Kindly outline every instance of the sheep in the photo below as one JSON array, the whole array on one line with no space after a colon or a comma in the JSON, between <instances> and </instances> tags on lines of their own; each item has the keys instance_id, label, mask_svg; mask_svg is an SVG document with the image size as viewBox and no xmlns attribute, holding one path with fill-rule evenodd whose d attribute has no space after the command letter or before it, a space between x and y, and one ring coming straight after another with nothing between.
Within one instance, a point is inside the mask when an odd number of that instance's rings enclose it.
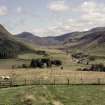
<instances>
[{"instance_id":1,"label":"sheep","mask_svg":"<svg viewBox=\"0 0 105 105\"><path fill-rule=\"evenodd\" d=\"M4 80L10 80L10 76L5 76Z\"/></svg>"},{"instance_id":2,"label":"sheep","mask_svg":"<svg viewBox=\"0 0 105 105\"><path fill-rule=\"evenodd\" d=\"M2 76L4 75L0 76L0 80L10 80L10 76Z\"/></svg>"}]
</instances>

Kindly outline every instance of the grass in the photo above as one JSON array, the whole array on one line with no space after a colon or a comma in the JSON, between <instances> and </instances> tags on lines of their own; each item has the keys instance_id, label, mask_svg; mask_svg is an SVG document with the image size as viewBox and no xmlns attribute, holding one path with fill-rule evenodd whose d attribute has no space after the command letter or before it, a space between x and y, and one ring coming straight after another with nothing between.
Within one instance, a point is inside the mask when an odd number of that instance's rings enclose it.
<instances>
[{"instance_id":1,"label":"grass","mask_svg":"<svg viewBox=\"0 0 105 105\"><path fill-rule=\"evenodd\" d=\"M25 103L27 102L28 99L28 102L33 103L32 105L105 105L104 96L105 98L105 86L103 85L72 85L68 86L66 85L64 86L29 86L10 88L0 89L0 104L15 105L29 105ZM35 80L38 78L50 80L55 79L58 81L65 82L67 82L68 77L72 83L81 82L81 78L89 83L90 82L92 82L92 80L97 80L97 78L102 78L104 83L105 83L105 73L103 72L91 72L75 71L79 68L82 68L87 66L83 64L78 64L73 62L71 58L71 55L67 55L67 54L58 50L52 50L48 49L46 50L48 53L50 58L51 57L53 59L60 59L63 63L64 70L61 70L60 67L46 68L42 69L36 68L38 69L11 69L12 65L16 65L18 66L24 64L22 63L26 63L28 66L30 63L30 57L33 58L39 58L43 56L41 56L35 55L31 53L27 54L19 55L19 58L22 59L27 59L25 60L10 59L0 60L0 75L8 75L12 76L17 80ZM95 62L99 63L100 62L104 62L104 59L97 59Z\"/></svg>"},{"instance_id":2,"label":"grass","mask_svg":"<svg viewBox=\"0 0 105 105\"><path fill-rule=\"evenodd\" d=\"M44 85L40 86L26 86L20 87L8 88L0 89L0 104L11 105L56 105L105 105L104 96L105 98L105 86L103 85L68 85L70 86L65 85L61 86L62 85L56 86L47 86ZM82 64L77 64L73 62L70 55L65 54L65 53L58 50L47 50L48 53L50 58L55 59L60 59L63 63L64 70L61 70L60 67L46 68L42 69L36 68L38 69L11 69L11 66L14 65L21 65L25 62L28 66L31 58L40 58L44 56L40 56L32 54L32 53L20 55L19 56L20 59L27 59L25 60L10 59L0 60L0 75L8 75L13 76L14 79L19 80L37 80L37 78L40 78L44 80L51 81L54 79L58 81L56 82L66 82L67 84L67 79L69 78L71 83L76 83L81 82L81 78L87 82L89 82L87 83L94 82L95 79L97 82L97 78L102 78L102 79L105 84L105 73L101 72L89 72L75 71L79 68L86 67L86 65ZM104 62L104 59L97 59L95 62L99 63L100 62Z\"/></svg>"},{"instance_id":3,"label":"grass","mask_svg":"<svg viewBox=\"0 0 105 105\"><path fill-rule=\"evenodd\" d=\"M13 65L17 67L23 65L21 64L25 64L29 65L31 61L32 58L36 59L39 58L43 58L44 56L43 55L39 55L32 53L28 53L26 54L22 54L18 56L18 59L1 59L0 62L0 68L5 69L11 69ZM64 70L69 70L67 69L72 70L77 70L78 68L82 68L86 66L87 65L81 64L77 64L73 62L72 63L71 55L67 55L67 54L58 50L49 50L48 48L47 52L49 56L46 57L53 59L58 59L62 61Z\"/></svg>"},{"instance_id":4,"label":"grass","mask_svg":"<svg viewBox=\"0 0 105 105\"><path fill-rule=\"evenodd\" d=\"M11 69L12 65L16 65L18 66L24 64L24 63L28 65L30 64L30 59L29 59L30 57L33 58L43 57L32 53L20 55L20 58L25 59L27 60L8 59L2 60L0 60L0 75L11 75L13 74L17 80L22 80L26 79L29 80L33 80L37 78L43 78L43 79L47 78L49 81L51 77L51 71L52 73L53 78L62 79L60 80L61 82L64 78L64 80L68 78L73 79L71 80L75 79L75 77L80 80L81 76L82 73L82 78L87 79L85 78L90 79L104 78L105 80L105 73L95 72L87 72L77 71L78 68L83 68L88 66L84 64L78 64L73 62L71 58L71 55L70 54L68 55L65 53L58 50L49 50L48 48L47 53L48 53L50 58L53 59L58 59L62 61L63 63L63 70L60 69L60 67L56 67L40 69L39 68L35 69L29 69L31 68L23 69ZM102 59L98 59L94 62L97 63L104 62L104 58L102 61ZM52 71L53 69L53 73Z\"/></svg>"},{"instance_id":5,"label":"grass","mask_svg":"<svg viewBox=\"0 0 105 105\"><path fill-rule=\"evenodd\" d=\"M53 59L58 59L62 61L63 63L63 68L64 68L62 72L61 71L60 67L56 67L45 69L47 68L41 69L15 69L13 70L11 69L12 65L16 65L18 66L24 64L22 63L26 63L28 66L30 63L30 58L39 58L43 57L32 53L20 55L19 56L20 59L25 59L27 60L22 60L10 59L0 60L0 68L3 68L1 69L0 70L0 74L3 75L11 75L12 71L15 75L16 79L20 80L23 79L23 80L26 79L30 80L33 79L31 80L38 78L46 78L46 76L49 80L51 76L51 70L54 70L53 75L55 76L56 72L58 74L57 78L57 80L59 75L60 77L62 73L63 74L63 78L65 79L69 78L68 77L73 79L74 78L76 77L74 76L75 74L77 78L80 77L81 73L82 72L76 71L78 68L82 68L87 66L83 64L78 64L73 62L71 58L71 55L70 54L68 55L65 53L58 50L53 49L51 50L52 49L48 49L46 50L49 55L50 58ZM100 78L100 77L105 78L105 77L104 73L94 72L95 73L91 72L84 72L83 73L84 76L85 74L86 73L86 78L90 77L93 78L95 77ZM99 60L95 61L98 62L99 62ZM8 70L5 70L6 69Z\"/></svg>"},{"instance_id":6,"label":"grass","mask_svg":"<svg viewBox=\"0 0 105 105\"><path fill-rule=\"evenodd\" d=\"M51 49L46 49L46 51L48 54L49 55L48 58L54 59L58 59L62 61L63 62L63 66L64 70L77 70L79 68L83 68L88 66L84 64L78 64L73 62L72 59L71 55L69 54L68 56L65 52L61 52L60 50L53 49L55 50ZM30 64L30 60L34 58L35 59L41 58L45 57L43 55L39 55L32 53L28 53L26 54L22 54L18 56L19 59L18 60L16 59L1 59L0 62L0 68L5 69L11 69L12 67L12 65L19 66L23 65L21 64L25 64L29 65ZM92 57L93 55L96 56L96 55L99 57L96 57L96 61L90 63L104 63L105 65L105 59L102 57L100 59L100 55L96 54L97 53L91 53ZM22 60L23 58L25 60ZM104 55L101 55L101 57L102 56ZM19 60L20 58L21 60Z\"/></svg>"},{"instance_id":7,"label":"grass","mask_svg":"<svg viewBox=\"0 0 105 105\"><path fill-rule=\"evenodd\" d=\"M29 65L30 63L30 61L25 60L11 59L0 59L0 69L11 69L13 65L17 67L20 66L25 63L25 64Z\"/></svg>"},{"instance_id":8,"label":"grass","mask_svg":"<svg viewBox=\"0 0 105 105\"><path fill-rule=\"evenodd\" d=\"M61 83L66 84L68 83L68 79L69 79L69 83L72 84L81 84L81 82L84 83L92 84L93 83L98 83L99 77L101 80L100 84L101 83L105 83L105 73L103 72L93 72L83 71L85 72L81 71L76 71L64 70L62 71L58 68L57 70L53 68L52 70L48 69L38 70L40 69L25 69L9 70L10 69L6 70L0 70L0 75L10 75L13 80L16 81L17 86L18 85L20 85L26 82L24 81L27 80L27 83L32 83L32 81L36 83L37 82L40 80L40 81L43 85L43 81L45 83L54 83L54 79L56 83L59 84Z\"/></svg>"},{"instance_id":9,"label":"grass","mask_svg":"<svg viewBox=\"0 0 105 105\"><path fill-rule=\"evenodd\" d=\"M28 60L35 59L44 58L46 56L36 54L34 53L29 53L27 54L23 54L18 56L19 59L23 59Z\"/></svg>"},{"instance_id":10,"label":"grass","mask_svg":"<svg viewBox=\"0 0 105 105\"><path fill-rule=\"evenodd\" d=\"M26 100L30 101L34 104L31 105L105 105L104 96L105 98L105 86L97 85L82 85L74 86L76 85L68 86L64 85L66 86L33 86L21 87L13 88L1 89L0 92L0 103L4 103L10 105L29 105L24 102L27 102L23 100Z\"/></svg>"}]
</instances>

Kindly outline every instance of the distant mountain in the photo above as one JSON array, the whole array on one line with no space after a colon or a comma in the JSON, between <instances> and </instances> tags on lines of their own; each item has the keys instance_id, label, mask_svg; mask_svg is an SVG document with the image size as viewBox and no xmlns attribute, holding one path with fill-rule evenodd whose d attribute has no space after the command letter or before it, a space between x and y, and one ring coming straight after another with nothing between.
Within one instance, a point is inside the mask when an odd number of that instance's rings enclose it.
<instances>
[{"instance_id":1,"label":"distant mountain","mask_svg":"<svg viewBox=\"0 0 105 105\"><path fill-rule=\"evenodd\" d=\"M28 32L23 32L14 36L18 38L22 40L20 41L24 41L25 43L29 43L37 45L47 46L52 45L59 44L60 42L61 41L57 40L53 37L40 37Z\"/></svg>"},{"instance_id":2,"label":"distant mountain","mask_svg":"<svg viewBox=\"0 0 105 105\"><path fill-rule=\"evenodd\" d=\"M38 45L43 45L45 42L46 44L45 40L40 37L36 36L31 33L27 32L23 32L17 35L16 36L16 37L21 39L23 41L27 43L30 43Z\"/></svg>"},{"instance_id":3,"label":"distant mountain","mask_svg":"<svg viewBox=\"0 0 105 105\"><path fill-rule=\"evenodd\" d=\"M55 36L50 37L46 37L47 39L51 39L61 42L63 42L69 38L75 37L75 36L79 34L79 32L71 32L73 33L69 33L57 36L53 37Z\"/></svg>"},{"instance_id":4,"label":"distant mountain","mask_svg":"<svg viewBox=\"0 0 105 105\"><path fill-rule=\"evenodd\" d=\"M48 42L54 44L59 44L57 45L62 44L64 44L62 43L68 39L68 38L75 37L75 35L79 32L75 32L71 33L68 33L63 35L57 36L48 37L44 37Z\"/></svg>"},{"instance_id":5,"label":"distant mountain","mask_svg":"<svg viewBox=\"0 0 105 105\"><path fill-rule=\"evenodd\" d=\"M64 42L70 38L75 38L76 36L79 37L78 33L79 35L79 32L68 33L63 35L57 36L44 37L40 37L28 32L23 32L14 36L20 39L25 42L34 44L39 45L44 45L44 46L48 45L46 46L51 45L60 45L64 43Z\"/></svg>"},{"instance_id":6,"label":"distant mountain","mask_svg":"<svg viewBox=\"0 0 105 105\"><path fill-rule=\"evenodd\" d=\"M33 51L29 48L23 43L17 39L12 36L14 35L11 35L0 23L0 58L6 58L15 56L19 53L31 51Z\"/></svg>"},{"instance_id":7,"label":"distant mountain","mask_svg":"<svg viewBox=\"0 0 105 105\"><path fill-rule=\"evenodd\" d=\"M90 30L85 32L81 32L81 35L82 37L74 39L74 41L72 41L69 39L66 41L64 43L65 46L68 46L68 48L75 48L82 49L91 50L89 49L93 50L96 49L94 50L99 49L97 50L101 49L100 51L102 51L102 49L105 51L105 27L96 27L98 28L94 28Z\"/></svg>"},{"instance_id":8,"label":"distant mountain","mask_svg":"<svg viewBox=\"0 0 105 105\"><path fill-rule=\"evenodd\" d=\"M95 50L96 46L98 50L101 47L99 46L104 46L105 48L105 27L97 27L95 28L94 28L88 31L78 32L73 32L58 36L44 37L39 37L27 32L24 32L16 36L17 37L26 42L35 44L40 45L49 46L56 45L60 46L58 45L63 46L61 47L65 49L65 47L66 45L66 48L75 49L73 48L82 49L88 49L92 48L92 49L94 48Z\"/></svg>"}]
</instances>

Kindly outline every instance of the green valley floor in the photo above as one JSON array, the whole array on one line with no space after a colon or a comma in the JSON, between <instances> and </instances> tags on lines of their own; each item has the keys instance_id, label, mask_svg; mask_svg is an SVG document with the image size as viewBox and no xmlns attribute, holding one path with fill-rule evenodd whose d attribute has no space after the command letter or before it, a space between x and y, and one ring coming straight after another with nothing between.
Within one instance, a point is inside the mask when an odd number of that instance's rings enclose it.
<instances>
[{"instance_id":1,"label":"green valley floor","mask_svg":"<svg viewBox=\"0 0 105 105\"><path fill-rule=\"evenodd\" d=\"M42 85L44 86L25 86L21 87L7 88L0 89L0 105L2 104L7 105L105 105L105 86L103 85L72 85L66 86L68 85L63 86L59 85L60 86L48 86Z\"/></svg>"}]
</instances>

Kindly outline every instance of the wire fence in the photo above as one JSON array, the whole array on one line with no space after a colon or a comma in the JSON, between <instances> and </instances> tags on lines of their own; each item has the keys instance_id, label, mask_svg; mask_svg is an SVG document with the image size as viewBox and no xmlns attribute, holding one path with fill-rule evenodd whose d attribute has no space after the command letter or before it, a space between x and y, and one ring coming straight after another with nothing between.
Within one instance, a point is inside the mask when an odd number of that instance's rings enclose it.
<instances>
[{"instance_id":1,"label":"wire fence","mask_svg":"<svg viewBox=\"0 0 105 105\"><path fill-rule=\"evenodd\" d=\"M101 78L91 79L80 79L76 80L78 79L73 80L68 78L64 79L59 79L61 78L57 79L58 78L54 79L54 78L50 80L39 79L33 80L25 80L27 79L21 80L4 80L0 81L0 88L7 87L12 87L21 86L36 85L105 85L105 78Z\"/></svg>"},{"instance_id":2,"label":"wire fence","mask_svg":"<svg viewBox=\"0 0 105 105\"><path fill-rule=\"evenodd\" d=\"M1 80L0 78L0 85L1 89L3 87L11 87L20 86L37 85L105 85L105 73L103 72L92 72L74 71L70 71L66 70L68 71L62 70L63 71L57 70L43 70L27 71L26 73L26 70L24 71L21 70L21 73L20 71L16 71L17 74L15 74L15 71L9 75L8 72L6 76L11 78L9 79L3 80L3 79Z\"/></svg>"}]
</instances>

